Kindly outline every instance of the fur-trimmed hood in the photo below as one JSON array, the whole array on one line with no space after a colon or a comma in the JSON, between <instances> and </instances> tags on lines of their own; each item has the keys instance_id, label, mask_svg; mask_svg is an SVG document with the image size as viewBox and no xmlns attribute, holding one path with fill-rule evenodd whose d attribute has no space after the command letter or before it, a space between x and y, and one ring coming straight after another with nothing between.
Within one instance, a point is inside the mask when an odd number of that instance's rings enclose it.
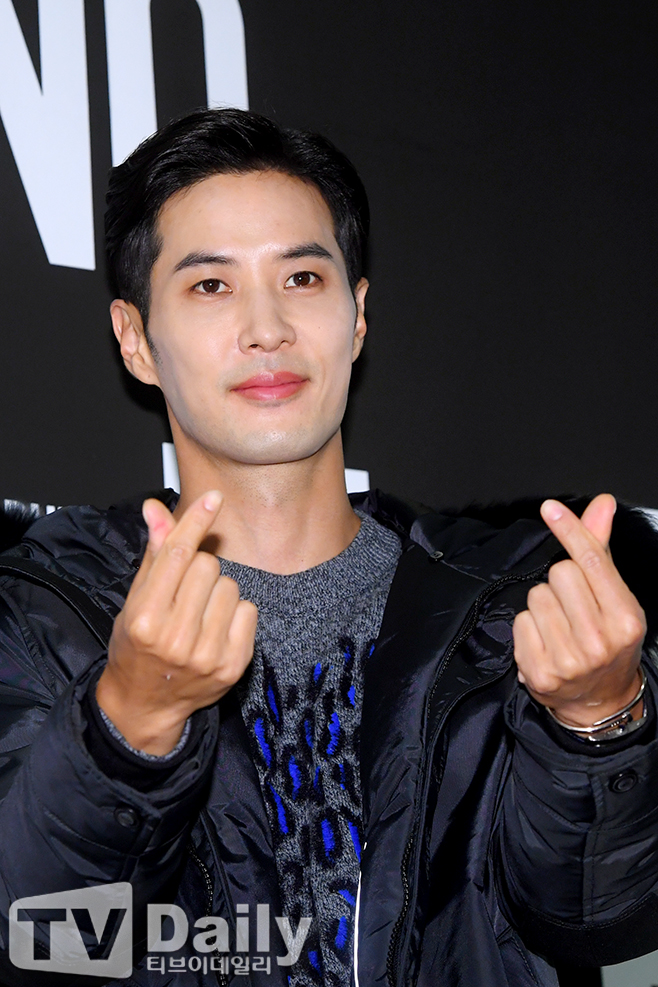
<instances>
[{"instance_id":1,"label":"fur-trimmed hood","mask_svg":"<svg viewBox=\"0 0 658 987\"><path fill-rule=\"evenodd\" d=\"M29 508L20 504L15 504L8 507L0 508L0 552L13 547L19 543L36 519L34 512Z\"/></svg>"}]
</instances>

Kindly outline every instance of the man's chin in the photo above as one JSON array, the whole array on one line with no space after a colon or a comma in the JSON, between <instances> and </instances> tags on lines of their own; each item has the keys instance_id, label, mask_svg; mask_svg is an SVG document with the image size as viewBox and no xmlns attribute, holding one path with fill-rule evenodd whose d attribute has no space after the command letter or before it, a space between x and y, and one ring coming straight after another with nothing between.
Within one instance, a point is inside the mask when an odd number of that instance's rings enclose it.
<instances>
[{"instance_id":1,"label":"man's chin","mask_svg":"<svg viewBox=\"0 0 658 987\"><path fill-rule=\"evenodd\" d=\"M302 452L274 453L246 456L241 457L237 462L246 467L271 467L291 465L298 463L308 463L313 460L319 450L310 453Z\"/></svg>"},{"instance_id":2,"label":"man's chin","mask_svg":"<svg viewBox=\"0 0 658 987\"><path fill-rule=\"evenodd\" d=\"M335 431L331 436L312 439L307 435L303 440L299 437L281 436L273 437L267 442L244 443L241 448L232 450L232 455L228 456L235 462L248 466L258 467L290 465L296 463L308 463L323 454L336 435Z\"/></svg>"}]
</instances>

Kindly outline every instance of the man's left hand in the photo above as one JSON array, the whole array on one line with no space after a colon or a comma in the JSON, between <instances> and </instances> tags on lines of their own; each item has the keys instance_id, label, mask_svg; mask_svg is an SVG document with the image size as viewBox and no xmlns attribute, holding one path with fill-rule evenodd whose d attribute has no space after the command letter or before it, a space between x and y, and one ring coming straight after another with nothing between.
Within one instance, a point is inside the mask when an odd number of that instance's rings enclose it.
<instances>
[{"instance_id":1,"label":"man's left hand","mask_svg":"<svg viewBox=\"0 0 658 987\"><path fill-rule=\"evenodd\" d=\"M566 725L587 726L617 712L633 699L638 690L640 679L638 669L646 625L644 612L615 567L608 546L616 503L610 494L601 494L592 500L580 519L564 505L554 500L544 501L541 510L542 518L571 557L550 567L547 583L535 585L528 593L528 609L518 614L514 623L515 656L519 678L536 701L552 709ZM642 703L633 712L637 716L641 715Z\"/></svg>"}]
</instances>

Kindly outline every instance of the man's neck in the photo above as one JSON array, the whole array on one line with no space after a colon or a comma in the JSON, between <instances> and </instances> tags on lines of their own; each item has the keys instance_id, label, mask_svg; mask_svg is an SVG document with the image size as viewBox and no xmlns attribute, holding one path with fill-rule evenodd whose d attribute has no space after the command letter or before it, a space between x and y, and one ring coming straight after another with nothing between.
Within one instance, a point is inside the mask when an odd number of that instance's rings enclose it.
<instances>
[{"instance_id":1,"label":"man's neck","mask_svg":"<svg viewBox=\"0 0 658 987\"><path fill-rule=\"evenodd\" d=\"M262 466L218 463L190 448L177 448L181 481L181 496L174 514L178 519L195 499L209 489L219 489L224 498L216 523L203 547L226 559L274 573L288 574L308 569L340 554L356 536L360 523L351 506L345 490L342 444L338 433L316 456L297 462Z\"/></svg>"}]
</instances>

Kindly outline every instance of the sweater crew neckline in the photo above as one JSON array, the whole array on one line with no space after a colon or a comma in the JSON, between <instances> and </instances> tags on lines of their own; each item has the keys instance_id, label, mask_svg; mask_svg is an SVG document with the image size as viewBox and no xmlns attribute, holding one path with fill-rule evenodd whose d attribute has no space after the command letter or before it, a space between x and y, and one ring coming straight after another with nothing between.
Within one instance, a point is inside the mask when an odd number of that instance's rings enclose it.
<instances>
[{"instance_id":1,"label":"sweater crew neckline","mask_svg":"<svg viewBox=\"0 0 658 987\"><path fill-rule=\"evenodd\" d=\"M401 544L398 536L361 511L355 511L361 522L355 538L339 555L318 565L296 573L281 575L220 558L221 572L238 582L241 598L250 600L260 609L273 613L296 613L327 610L344 598L347 586L355 600L367 593L381 580L383 571L396 565L401 551Z\"/></svg>"}]
</instances>

